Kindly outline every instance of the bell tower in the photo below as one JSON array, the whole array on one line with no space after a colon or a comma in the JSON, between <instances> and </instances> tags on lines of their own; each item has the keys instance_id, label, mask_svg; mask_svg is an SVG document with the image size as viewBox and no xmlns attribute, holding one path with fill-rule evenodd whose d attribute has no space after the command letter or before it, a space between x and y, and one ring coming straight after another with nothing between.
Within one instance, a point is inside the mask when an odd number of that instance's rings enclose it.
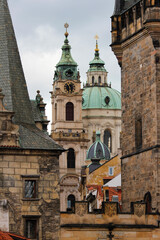
<instances>
[{"instance_id":1,"label":"bell tower","mask_svg":"<svg viewBox=\"0 0 160 240\"><path fill-rule=\"evenodd\" d=\"M115 10L112 19L112 42L111 46L116 56L121 67L122 105L122 128L121 137L122 159L122 199L123 207L125 211L129 210L130 203L134 201L146 201L148 195L149 197L151 206L150 211L160 210L160 128L160 42L160 0L132 0L128 1L120 0L115 1Z\"/></svg>"},{"instance_id":2,"label":"bell tower","mask_svg":"<svg viewBox=\"0 0 160 240\"><path fill-rule=\"evenodd\" d=\"M67 28L70 26L67 23L64 25L66 29L64 44L62 47L62 55L60 60L56 66L53 82L53 92L51 93L52 107L52 116L51 135L54 140L59 144L63 146L67 151L63 153L60 157L60 176L61 180L60 184L61 190L61 211L65 211L73 207L71 203L75 199L76 201L80 200L80 194L78 190L79 177L81 171L81 167L84 163L85 157L86 157L87 143L89 141L83 127L82 116L82 92L79 72L77 69L77 63L73 59L71 55L71 46L69 45Z\"/></svg>"}]
</instances>

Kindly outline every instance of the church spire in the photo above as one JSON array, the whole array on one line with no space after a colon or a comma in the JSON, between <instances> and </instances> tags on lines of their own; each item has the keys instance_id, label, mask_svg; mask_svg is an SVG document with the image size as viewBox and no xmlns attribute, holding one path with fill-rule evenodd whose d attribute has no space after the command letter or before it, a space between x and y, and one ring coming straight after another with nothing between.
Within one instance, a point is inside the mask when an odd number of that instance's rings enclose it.
<instances>
[{"instance_id":1,"label":"church spire","mask_svg":"<svg viewBox=\"0 0 160 240\"><path fill-rule=\"evenodd\" d=\"M62 53L61 58L57 65L56 64L56 69L54 77L54 80L56 80L60 78L63 79L71 79L75 80L78 79L79 75L77 69L77 64L73 59L71 55L71 46L69 44L68 36L69 34L67 30L69 26L67 23L63 26L66 28L64 44L62 47Z\"/></svg>"},{"instance_id":2,"label":"church spire","mask_svg":"<svg viewBox=\"0 0 160 240\"><path fill-rule=\"evenodd\" d=\"M96 42L95 55L93 60L89 62L90 67L88 71L104 71L106 72L105 66L104 68L105 63L104 61L100 59L99 54L98 41L99 37L97 35L95 36Z\"/></svg>"},{"instance_id":3,"label":"church spire","mask_svg":"<svg viewBox=\"0 0 160 240\"><path fill-rule=\"evenodd\" d=\"M0 27L1 25L0 32L0 85L5 96L4 99L4 104L7 110L15 112L14 119L15 123L25 123L34 124L33 117L31 113L31 107L29 98L25 79L20 58L16 40L14 31L10 14L8 6L7 0L0 0Z\"/></svg>"}]
</instances>

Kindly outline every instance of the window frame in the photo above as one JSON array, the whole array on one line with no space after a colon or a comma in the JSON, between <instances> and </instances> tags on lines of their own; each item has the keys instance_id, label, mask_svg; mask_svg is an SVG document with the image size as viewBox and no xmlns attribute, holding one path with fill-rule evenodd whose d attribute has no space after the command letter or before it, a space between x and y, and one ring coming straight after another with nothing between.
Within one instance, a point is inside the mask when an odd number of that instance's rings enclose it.
<instances>
[{"instance_id":1,"label":"window frame","mask_svg":"<svg viewBox=\"0 0 160 240\"><path fill-rule=\"evenodd\" d=\"M21 175L21 176L23 179L23 199L21 200L28 201L35 201L39 200L38 195L38 190L39 180L40 176L38 175ZM26 181L35 181L36 184L35 189L35 197L26 197L25 190L26 185L25 184Z\"/></svg>"},{"instance_id":2,"label":"window frame","mask_svg":"<svg viewBox=\"0 0 160 240\"><path fill-rule=\"evenodd\" d=\"M114 167L109 167L108 174L109 172L109 176L113 176L114 174ZM110 173L110 171L112 168L112 173Z\"/></svg>"},{"instance_id":3,"label":"window frame","mask_svg":"<svg viewBox=\"0 0 160 240\"><path fill-rule=\"evenodd\" d=\"M24 236L32 240L38 240L39 238L39 220L40 216L23 216L24 220ZM35 232L36 238L31 238L29 235L28 237L27 228L27 221L36 221L36 228Z\"/></svg>"}]
</instances>

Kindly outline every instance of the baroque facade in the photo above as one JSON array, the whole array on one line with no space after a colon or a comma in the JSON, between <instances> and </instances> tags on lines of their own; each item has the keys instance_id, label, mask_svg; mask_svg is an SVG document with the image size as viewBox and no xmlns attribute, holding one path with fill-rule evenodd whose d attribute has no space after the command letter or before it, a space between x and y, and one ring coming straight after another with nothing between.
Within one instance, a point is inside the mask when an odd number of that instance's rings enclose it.
<instances>
[{"instance_id":1,"label":"baroque facade","mask_svg":"<svg viewBox=\"0 0 160 240\"><path fill-rule=\"evenodd\" d=\"M120 146L121 114L121 94L117 91L111 88L111 86L107 82L107 72L104 66L106 64L100 59L99 54L98 43L96 40L96 46L94 59L89 63L90 67L87 73L87 81L83 89L81 89L80 74L77 68L77 64L73 59L70 52L71 46L69 45L67 28L69 24L65 24L66 30L64 44L62 47L62 55L60 60L56 66L56 70L54 75L53 90L51 93L52 105L52 116L51 135L54 140L65 148L67 151L60 156L60 167L61 211L65 211L70 205L70 197L77 201L81 200L80 194L78 190L79 180L81 173L81 167L86 164L86 152L89 147L95 140L97 130L101 131L102 140L108 147L112 156L116 155Z\"/></svg>"},{"instance_id":2,"label":"baroque facade","mask_svg":"<svg viewBox=\"0 0 160 240\"><path fill-rule=\"evenodd\" d=\"M116 154L120 152L120 143L121 121L121 93L111 87L111 83L108 83L108 73L105 67L105 63L100 57L98 45L98 40L96 40L96 47L95 51L94 58L89 64L89 69L87 72L87 80L85 84L83 89L82 108L82 116L84 128L88 134L90 141L89 146L91 142L95 140L96 131L101 131L101 141L105 143L109 149L112 157L116 155Z\"/></svg>"}]
</instances>

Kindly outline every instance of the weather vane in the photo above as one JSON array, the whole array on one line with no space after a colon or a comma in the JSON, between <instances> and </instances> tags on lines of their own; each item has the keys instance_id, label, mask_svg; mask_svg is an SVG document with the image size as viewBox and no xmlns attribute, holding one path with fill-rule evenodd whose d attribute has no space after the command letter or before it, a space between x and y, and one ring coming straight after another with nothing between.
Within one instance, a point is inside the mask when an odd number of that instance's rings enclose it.
<instances>
[{"instance_id":1,"label":"weather vane","mask_svg":"<svg viewBox=\"0 0 160 240\"><path fill-rule=\"evenodd\" d=\"M98 35L95 36L96 42L96 47L95 51L99 51L98 46L98 39L99 39Z\"/></svg>"},{"instance_id":2,"label":"weather vane","mask_svg":"<svg viewBox=\"0 0 160 240\"><path fill-rule=\"evenodd\" d=\"M67 28L68 30L69 24L67 23L65 23L64 26L66 29L65 37L66 36L67 38L68 35Z\"/></svg>"},{"instance_id":3,"label":"weather vane","mask_svg":"<svg viewBox=\"0 0 160 240\"><path fill-rule=\"evenodd\" d=\"M95 39L98 40L99 38L99 36L97 35L95 35Z\"/></svg>"}]
</instances>

